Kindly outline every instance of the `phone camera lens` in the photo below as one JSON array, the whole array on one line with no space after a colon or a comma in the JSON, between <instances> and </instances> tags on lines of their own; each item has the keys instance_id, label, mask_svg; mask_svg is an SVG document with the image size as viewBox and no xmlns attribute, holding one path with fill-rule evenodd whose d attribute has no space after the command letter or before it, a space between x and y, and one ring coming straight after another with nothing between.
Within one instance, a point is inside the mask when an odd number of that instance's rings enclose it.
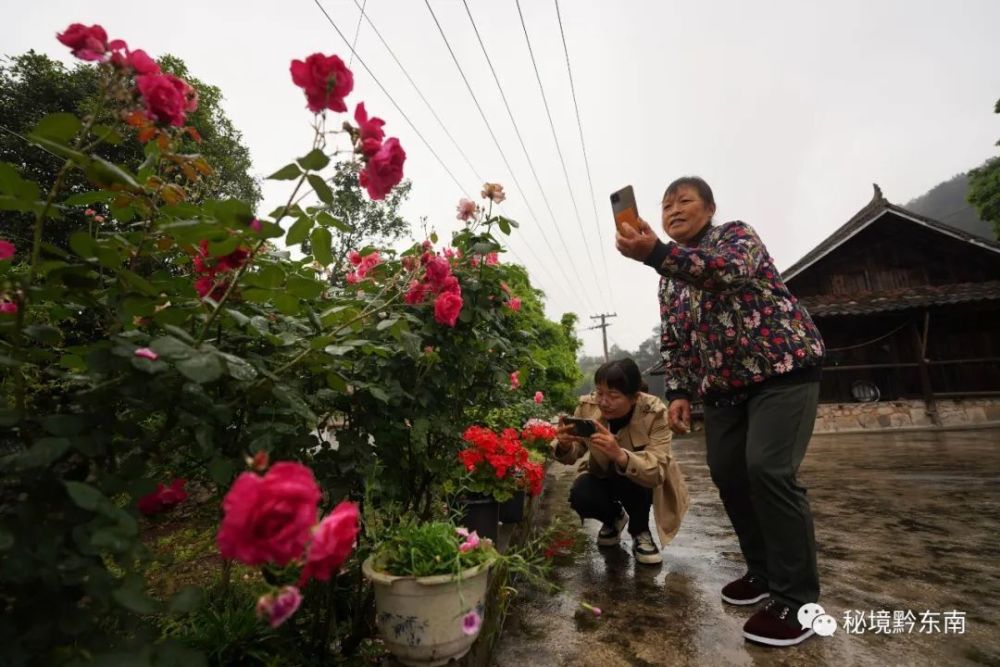
<instances>
[{"instance_id":1,"label":"phone camera lens","mask_svg":"<svg viewBox=\"0 0 1000 667\"><path fill-rule=\"evenodd\" d=\"M616 193L611 195L611 202L614 203L618 203L620 200L620 196Z\"/></svg>"}]
</instances>

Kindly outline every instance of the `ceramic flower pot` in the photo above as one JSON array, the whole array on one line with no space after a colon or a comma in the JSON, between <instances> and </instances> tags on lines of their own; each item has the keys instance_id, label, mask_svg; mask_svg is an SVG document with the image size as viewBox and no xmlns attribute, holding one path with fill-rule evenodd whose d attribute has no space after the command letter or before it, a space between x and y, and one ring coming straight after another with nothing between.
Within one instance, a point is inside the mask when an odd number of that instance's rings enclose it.
<instances>
[{"instance_id":1,"label":"ceramic flower pot","mask_svg":"<svg viewBox=\"0 0 1000 667\"><path fill-rule=\"evenodd\" d=\"M387 649L404 665L421 666L442 665L453 659L461 658L468 652L479 633L479 622L484 612L484 600L490 563L485 563L454 575L440 575L424 577L396 576L374 570L374 557L369 557L362 565L364 575L374 584L376 610L376 624Z\"/></svg>"}]
</instances>

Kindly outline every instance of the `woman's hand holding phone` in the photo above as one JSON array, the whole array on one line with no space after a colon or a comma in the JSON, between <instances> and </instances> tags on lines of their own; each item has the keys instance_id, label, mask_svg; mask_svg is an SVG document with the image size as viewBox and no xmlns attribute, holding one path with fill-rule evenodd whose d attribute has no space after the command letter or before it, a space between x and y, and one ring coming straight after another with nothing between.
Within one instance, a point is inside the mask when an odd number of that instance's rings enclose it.
<instances>
[{"instance_id":1,"label":"woman's hand holding phone","mask_svg":"<svg viewBox=\"0 0 1000 667\"><path fill-rule=\"evenodd\" d=\"M580 442L584 442L584 439L573 434L574 430L574 425L565 421L561 421L557 428L557 432L556 439L558 443L557 449L563 453L576 443Z\"/></svg>"},{"instance_id":2,"label":"woman's hand holding phone","mask_svg":"<svg viewBox=\"0 0 1000 667\"><path fill-rule=\"evenodd\" d=\"M627 225L620 226L616 235L616 246L620 253L625 256L637 261L643 261L649 256L656 244L658 238L650 226L639 217L635 226Z\"/></svg>"},{"instance_id":3,"label":"woman's hand holding phone","mask_svg":"<svg viewBox=\"0 0 1000 667\"><path fill-rule=\"evenodd\" d=\"M589 438L589 443L591 447L601 452L618 465L621 466L627 464L628 456L624 449L621 448L615 437L604 425L599 422L595 422L597 428L597 432Z\"/></svg>"}]
</instances>

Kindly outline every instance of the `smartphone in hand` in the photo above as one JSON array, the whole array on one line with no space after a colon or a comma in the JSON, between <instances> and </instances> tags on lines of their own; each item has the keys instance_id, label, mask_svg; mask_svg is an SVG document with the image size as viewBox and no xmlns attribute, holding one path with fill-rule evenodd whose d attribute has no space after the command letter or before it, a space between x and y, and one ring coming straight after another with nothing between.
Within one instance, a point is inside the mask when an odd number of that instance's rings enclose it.
<instances>
[{"instance_id":1,"label":"smartphone in hand","mask_svg":"<svg viewBox=\"0 0 1000 667\"><path fill-rule=\"evenodd\" d=\"M629 185L611 194L610 198L612 206L616 226L620 232L623 225L631 225L637 232L639 229L639 218L633 188Z\"/></svg>"},{"instance_id":2,"label":"smartphone in hand","mask_svg":"<svg viewBox=\"0 0 1000 667\"><path fill-rule=\"evenodd\" d=\"M574 417L564 417L561 421L565 424L569 424L573 426L573 430L572 435L580 437L589 437L593 435L598 431L594 420Z\"/></svg>"}]
</instances>

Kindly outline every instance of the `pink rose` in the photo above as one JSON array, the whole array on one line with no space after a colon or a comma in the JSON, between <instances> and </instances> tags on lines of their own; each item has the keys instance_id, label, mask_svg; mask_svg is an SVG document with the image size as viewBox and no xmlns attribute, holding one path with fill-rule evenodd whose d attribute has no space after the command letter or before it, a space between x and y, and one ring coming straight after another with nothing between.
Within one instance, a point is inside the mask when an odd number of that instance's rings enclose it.
<instances>
[{"instance_id":1,"label":"pink rose","mask_svg":"<svg viewBox=\"0 0 1000 667\"><path fill-rule=\"evenodd\" d=\"M475 549L480 546L480 539L476 531L472 531L466 535L464 541L459 548L460 552L464 553Z\"/></svg>"},{"instance_id":2,"label":"pink rose","mask_svg":"<svg viewBox=\"0 0 1000 667\"><path fill-rule=\"evenodd\" d=\"M14 257L16 250L16 246L12 243L6 240L0 239L0 261L4 261L12 259Z\"/></svg>"},{"instance_id":3,"label":"pink rose","mask_svg":"<svg viewBox=\"0 0 1000 667\"><path fill-rule=\"evenodd\" d=\"M534 395L533 399L536 404L541 404L544 400L544 396L543 392L539 391L537 391Z\"/></svg>"},{"instance_id":4,"label":"pink rose","mask_svg":"<svg viewBox=\"0 0 1000 667\"><path fill-rule=\"evenodd\" d=\"M485 261L488 266L495 266L499 264L498 253L496 252L491 252L486 255Z\"/></svg>"},{"instance_id":5,"label":"pink rose","mask_svg":"<svg viewBox=\"0 0 1000 667\"><path fill-rule=\"evenodd\" d=\"M502 185L497 183L485 183L481 192L481 196L485 199L489 199L498 204L505 200L506 196Z\"/></svg>"},{"instance_id":6,"label":"pink rose","mask_svg":"<svg viewBox=\"0 0 1000 667\"><path fill-rule=\"evenodd\" d=\"M477 210L477 206L475 202L466 198L461 198L457 206L457 214L456 219L467 222L471 220L475 215Z\"/></svg>"},{"instance_id":7,"label":"pink rose","mask_svg":"<svg viewBox=\"0 0 1000 667\"><path fill-rule=\"evenodd\" d=\"M451 267L449 262L445 258L435 255L427 261L425 266L426 280L433 286L435 290L439 290L446 280L451 274Z\"/></svg>"},{"instance_id":8,"label":"pink rose","mask_svg":"<svg viewBox=\"0 0 1000 667\"><path fill-rule=\"evenodd\" d=\"M363 102L357 105L355 113L355 120L358 124L360 146L363 154L369 158L377 152L381 146L384 138L384 132L382 128L385 122L381 119L376 117L369 118Z\"/></svg>"},{"instance_id":9,"label":"pink rose","mask_svg":"<svg viewBox=\"0 0 1000 667\"><path fill-rule=\"evenodd\" d=\"M355 250L352 250L348 252L347 258L352 265L357 266L361 264L362 258L359 252Z\"/></svg>"},{"instance_id":10,"label":"pink rose","mask_svg":"<svg viewBox=\"0 0 1000 667\"><path fill-rule=\"evenodd\" d=\"M507 307L512 311L516 312L520 311L521 307L521 300L517 297L512 297L507 303Z\"/></svg>"},{"instance_id":11,"label":"pink rose","mask_svg":"<svg viewBox=\"0 0 1000 667\"><path fill-rule=\"evenodd\" d=\"M16 302L4 301L0 303L0 314L4 315L8 315L12 316L17 314L18 310L18 306Z\"/></svg>"},{"instance_id":12,"label":"pink rose","mask_svg":"<svg viewBox=\"0 0 1000 667\"><path fill-rule=\"evenodd\" d=\"M428 293L428 286L415 280L412 280L404 299L408 305L415 305L423 302Z\"/></svg>"},{"instance_id":13,"label":"pink rose","mask_svg":"<svg viewBox=\"0 0 1000 667\"><path fill-rule=\"evenodd\" d=\"M184 81L171 74L150 74L136 77L136 84L145 104L147 116L153 120L175 126L183 126L187 113L197 109L197 92Z\"/></svg>"},{"instance_id":14,"label":"pink rose","mask_svg":"<svg viewBox=\"0 0 1000 667\"><path fill-rule=\"evenodd\" d=\"M92 61L101 60L108 51L108 41L106 31L99 25L85 26L79 23L72 23L63 33L57 34L58 41L71 48L72 55L86 61Z\"/></svg>"},{"instance_id":15,"label":"pink rose","mask_svg":"<svg viewBox=\"0 0 1000 667\"><path fill-rule=\"evenodd\" d=\"M345 501L337 505L320 523L314 530L307 552L305 565L301 573L300 586L311 578L326 582L338 571L353 549L358 532L359 511L356 503Z\"/></svg>"},{"instance_id":16,"label":"pink rose","mask_svg":"<svg viewBox=\"0 0 1000 667\"><path fill-rule=\"evenodd\" d=\"M463 300L460 294L453 292L443 292L436 298L434 306L434 312L435 320L439 323L450 327L454 327L463 306Z\"/></svg>"},{"instance_id":17,"label":"pink rose","mask_svg":"<svg viewBox=\"0 0 1000 667\"><path fill-rule=\"evenodd\" d=\"M216 539L222 556L249 565L259 565L269 562L282 566L302 556L312 528L316 524L320 492L311 470L302 464L291 462L278 462L262 477L250 472L241 473L223 500L224 516Z\"/></svg>"},{"instance_id":18,"label":"pink rose","mask_svg":"<svg viewBox=\"0 0 1000 667\"><path fill-rule=\"evenodd\" d=\"M359 184L367 190L371 200L382 200L403 178L403 165L405 161L406 155L397 138L393 137L389 139L370 157L366 166L359 174Z\"/></svg>"},{"instance_id":19,"label":"pink rose","mask_svg":"<svg viewBox=\"0 0 1000 667\"><path fill-rule=\"evenodd\" d=\"M316 114L328 108L336 112L345 112L347 108L343 98L353 90L353 74L337 55L327 56L320 53L315 53L307 57L305 61L293 60L290 67L293 83L303 89L306 95L308 108Z\"/></svg>"},{"instance_id":20,"label":"pink rose","mask_svg":"<svg viewBox=\"0 0 1000 667\"><path fill-rule=\"evenodd\" d=\"M147 347L142 347L134 350L134 356L147 359L151 361L156 361L159 357L157 353L151 349Z\"/></svg>"},{"instance_id":21,"label":"pink rose","mask_svg":"<svg viewBox=\"0 0 1000 667\"><path fill-rule=\"evenodd\" d=\"M276 628L281 625L296 612L302 601L302 594L296 586L286 586L276 594L265 594L258 600L256 611L259 618L266 619L272 628Z\"/></svg>"},{"instance_id":22,"label":"pink rose","mask_svg":"<svg viewBox=\"0 0 1000 667\"><path fill-rule=\"evenodd\" d=\"M511 373L509 377L510 383L510 387L513 391L520 387L519 375L520 371L518 370Z\"/></svg>"}]
</instances>

